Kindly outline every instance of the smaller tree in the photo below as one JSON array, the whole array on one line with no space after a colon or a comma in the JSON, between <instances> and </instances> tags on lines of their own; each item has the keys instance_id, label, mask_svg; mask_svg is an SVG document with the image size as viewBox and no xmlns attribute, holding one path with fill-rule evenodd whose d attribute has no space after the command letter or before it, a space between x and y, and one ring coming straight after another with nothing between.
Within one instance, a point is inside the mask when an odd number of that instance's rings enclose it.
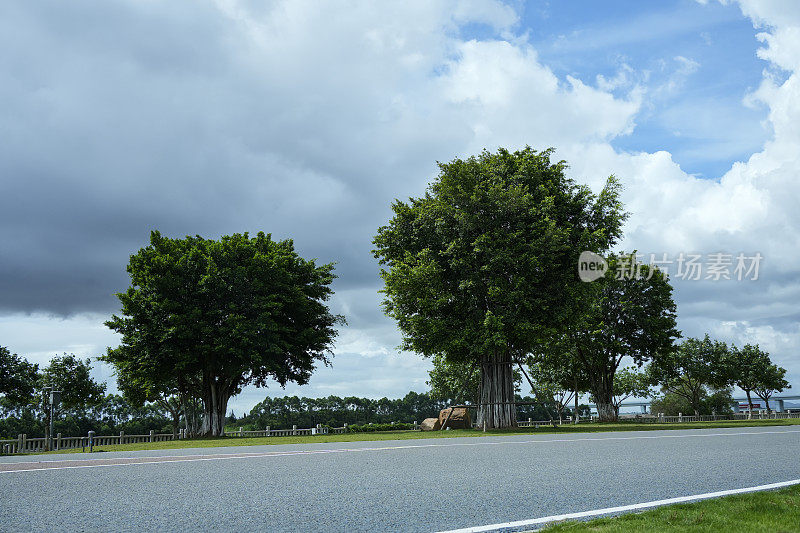
<instances>
[{"instance_id":1,"label":"smaller tree","mask_svg":"<svg viewBox=\"0 0 800 533\"><path fill-rule=\"evenodd\" d=\"M732 413L732 406L734 403L730 387L723 387L718 389L712 390L702 404L704 409L703 414L721 414L723 415Z\"/></svg>"},{"instance_id":2,"label":"smaller tree","mask_svg":"<svg viewBox=\"0 0 800 533\"><path fill-rule=\"evenodd\" d=\"M460 404L465 403L477 404L480 397L480 383L481 375L479 365L469 361L451 361L441 354L437 354L432 357L433 367L429 374L430 379L427 383L431 388L431 398Z\"/></svg>"},{"instance_id":3,"label":"smaller tree","mask_svg":"<svg viewBox=\"0 0 800 533\"><path fill-rule=\"evenodd\" d=\"M562 422L565 405L572 400L574 392L563 386L557 368L546 367L540 363L529 364L528 371L531 381L530 385L535 398L544 406L549 404L554 406L560 423Z\"/></svg>"},{"instance_id":4,"label":"smaller tree","mask_svg":"<svg viewBox=\"0 0 800 533\"><path fill-rule=\"evenodd\" d=\"M699 415L728 414L731 412L732 398L730 388L722 388L710 392L706 389L702 389L699 407ZM693 408L691 404L686 397L662 389L662 394L652 399L651 404L652 413L662 413L668 416L676 416L683 413L691 412Z\"/></svg>"},{"instance_id":5,"label":"smaller tree","mask_svg":"<svg viewBox=\"0 0 800 533\"><path fill-rule=\"evenodd\" d=\"M651 392L650 389L650 381L649 377L645 371L641 371L635 367L626 367L617 371L614 377L614 388L613 405L618 418L621 404L630 397L649 397Z\"/></svg>"},{"instance_id":6,"label":"smaller tree","mask_svg":"<svg viewBox=\"0 0 800 533\"><path fill-rule=\"evenodd\" d=\"M528 371L526 377L530 377L532 393L544 405L551 405L555 406L559 422L563 422L564 412L570 402L574 402L575 420L577 420L579 395L589 389L588 379L573 354L567 353L559 357L550 351L548 355L534 356L529 357L527 364Z\"/></svg>"},{"instance_id":7,"label":"smaller tree","mask_svg":"<svg viewBox=\"0 0 800 533\"><path fill-rule=\"evenodd\" d=\"M45 421L45 428L49 430L50 420L49 398L46 397L46 388L61 391L61 400L60 404L55 412L70 412L74 415L85 416L87 410L100 406L104 402L106 385L95 381L91 376L91 359L80 360L74 354L66 354L54 357L42 371L38 378L37 389L38 407L42 414Z\"/></svg>"},{"instance_id":8,"label":"smaller tree","mask_svg":"<svg viewBox=\"0 0 800 533\"><path fill-rule=\"evenodd\" d=\"M791 386L785 378L787 370L774 364L770 364L764 369L758 382L753 390L759 398L765 402L767 413L771 412L769 401L772 396L777 392L781 392Z\"/></svg>"},{"instance_id":9,"label":"smaller tree","mask_svg":"<svg viewBox=\"0 0 800 533\"><path fill-rule=\"evenodd\" d=\"M39 391L48 386L61 391L61 409L78 412L85 411L103 403L106 387L105 383L99 383L91 377L91 362L89 358L82 360L73 355L65 353L61 356L55 356L43 370L39 378Z\"/></svg>"},{"instance_id":10,"label":"smaller tree","mask_svg":"<svg viewBox=\"0 0 800 533\"><path fill-rule=\"evenodd\" d=\"M160 387L152 380L144 378L141 374L125 372L125 366L117 366L117 386L122 393L125 400L135 407L142 407L149 403L155 404L161 409L168 412L171 418L173 437L177 438L181 415L183 411L183 404L177 387L171 386L165 381L160 382Z\"/></svg>"},{"instance_id":11,"label":"smaller tree","mask_svg":"<svg viewBox=\"0 0 800 533\"><path fill-rule=\"evenodd\" d=\"M615 376L623 359L630 358L639 367L647 362L670 353L674 350L674 341L679 335L676 326L676 307L672 297L672 289L667 276L657 268L636 263L635 254L612 255L607 259L608 269L604 276L593 282L583 284L585 293L585 307L577 328L570 333L577 359L588 377L601 421L615 421L617 417L614 398L621 394L613 388L617 382Z\"/></svg>"},{"instance_id":12,"label":"smaller tree","mask_svg":"<svg viewBox=\"0 0 800 533\"><path fill-rule=\"evenodd\" d=\"M712 341L707 334L703 339L689 338L683 341L675 351L666 353L655 359L649 367L649 373L654 384L660 384L665 394L674 394L686 399L695 416L699 416L703 398L708 395L707 387L716 387L724 385L726 380L723 370L723 360L727 351L727 347L724 343Z\"/></svg>"},{"instance_id":13,"label":"smaller tree","mask_svg":"<svg viewBox=\"0 0 800 533\"><path fill-rule=\"evenodd\" d=\"M17 410L32 403L38 375L38 365L30 363L23 358L10 352L7 348L0 346L0 407L10 410Z\"/></svg>"},{"instance_id":14,"label":"smaller tree","mask_svg":"<svg viewBox=\"0 0 800 533\"><path fill-rule=\"evenodd\" d=\"M663 391L659 394L652 397L650 406L652 414L663 414L667 416L676 416L680 414L691 412L692 407L690 403L684 396L680 396L672 392Z\"/></svg>"},{"instance_id":15,"label":"smaller tree","mask_svg":"<svg viewBox=\"0 0 800 533\"><path fill-rule=\"evenodd\" d=\"M752 394L759 385L764 374L771 364L768 353L761 350L758 345L747 344L740 349L735 346L728 350L724 362L724 370L726 379L729 383L742 389L746 394L748 406L748 419L752 417Z\"/></svg>"}]
</instances>

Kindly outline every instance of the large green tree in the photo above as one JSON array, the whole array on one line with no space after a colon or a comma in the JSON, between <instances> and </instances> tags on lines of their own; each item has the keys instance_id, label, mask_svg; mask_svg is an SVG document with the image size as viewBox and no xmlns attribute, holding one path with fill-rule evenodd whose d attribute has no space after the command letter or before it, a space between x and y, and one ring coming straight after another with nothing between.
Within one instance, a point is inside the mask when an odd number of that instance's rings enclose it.
<instances>
[{"instance_id":1,"label":"large green tree","mask_svg":"<svg viewBox=\"0 0 800 533\"><path fill-rule=\"evenodd\" d=\"M122 315L115 315L106 324L122 335L121 348L109 351L105 358L131 377L135 372L138 382L153 381L153 391L164 392L164 378L171 380L175 391L195 386L200 389L186 392L202 398L204 412L201 433L218 436L223 433L228 401L246 385L266 386L272 378L283 386L288 382L307 383L317 364L328 364L338 324L344 322L342 317L331 314L326 303L332 293L330 286L335 277L332 264L319 265L297 255L291 240L275 241L263 232L252 238L246 233L225 236L216 241L198 236L174 239L153 231L149 245L131 256L127 270L131 278L130 289L118 294L122 307Z\"/></svg>"},{"instance_id":2,"label":"large green tree","mask_svg":"<svg viewBox=\"0 0 800 533\"><path fill-rule=\"evenodd\" d=\"M583 310L578 324L570 333L579 360L590 380L592 395L596 402L600 421L616 421L617 415L614 398L618 394L614 389L615 376L620 365L626 357L638 366L674 351L674 340L680 336L676 326L676 307L672 297L672 288L666 275L655 267L637 264L633 254L612 255L607 258L608 268L603 277L584 285L586 289Z\"/></svg>"},{"instance_id":3,"label":"large green tree","mask_svg":"<svg viewBox=\"0 0 800 533\"><path fill-rule=\"evenodd\" d=\"M619 184L612 177L599 196L565 176L566 162L551 162L552 149L539 152L529 148L513 152L504 149L439 164L440 172L423 196L393 203L394 218L380 229L374 240L374 253L382 266L384 311L396 320L404 336L404 347L428 357L441 354L449 361L477 364L481 371L479 425L489 428L516 426L514 364L521 361L555 331L567 326L581 298L575 269L581 250L605 251L619 238L624 217L618 197Z\"/></svg>"},{"instance_id":4,"label":"large green tree","mask_svg":"<svg viewBox=\"0 0 800 533\"><path fill-rule=\"evenodd\" d=\"M653 382L660 385L664 394L674 394L685 398L696 416L700 415L703 400L708 394L708 388L716 389L725 385L724 360L728 350L727 346L721 342L712 340L707 334L703 339L693 338L686 338L674 352L666 351L649 366L649 371Z\"/></svg>"}]
</instances>

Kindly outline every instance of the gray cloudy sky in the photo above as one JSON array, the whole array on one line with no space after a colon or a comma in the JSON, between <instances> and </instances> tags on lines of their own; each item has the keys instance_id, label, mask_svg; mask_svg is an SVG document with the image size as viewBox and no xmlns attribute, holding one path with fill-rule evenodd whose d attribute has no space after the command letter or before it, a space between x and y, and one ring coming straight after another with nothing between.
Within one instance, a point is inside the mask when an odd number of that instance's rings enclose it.
<instances>
[{"instance_id":1,"label":"gray cloudy sky","mask_svg":"<svg viewBox=\"0 0 800 533\"><path fill-rule=\"evenodd\" d=\"M63 351L94 357L118 341L101 323L118 308L113 293L125 288L127 255L146 244L151 228L172 236L266 231L278 238L292 237L303 255L339 262L334 309L347 315L332 368L321 369L306 387L287 386L288 394L394 396L426 389L428 363L414 354L398 353L399 334L379 310L377 265L369 253L375 229L389 218L391 200L420 194L435 172L435 162L499 147L556 146L577 180L596 188L613 172L623 181L630 217L624 247L644 252L763 253L761 279L755 282L675 282L681 329L688 335L710 334L732 342L760 342L800 385L799 267L800 83L800 7L794 2L744 1L732 4L676 0L655 6L615 7L602 14L588 1L580 17L545 2L352 2L347 5L317 2L75 0L70 2L11 0L0 4L0 344L40 363ZM278 386L265 391L249 389L231 404L238 413L268 394L285 394ZM110 369L97 365L97 376L111 380Z\"/></svg>"}]
</instances>

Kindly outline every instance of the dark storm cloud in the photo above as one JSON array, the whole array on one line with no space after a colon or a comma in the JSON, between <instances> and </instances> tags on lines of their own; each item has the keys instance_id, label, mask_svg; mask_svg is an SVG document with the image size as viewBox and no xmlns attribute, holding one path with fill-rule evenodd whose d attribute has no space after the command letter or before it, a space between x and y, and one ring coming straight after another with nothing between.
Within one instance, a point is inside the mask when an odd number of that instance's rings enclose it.
<instances>
[{"instance_id":1,"label":"dark storm cloud","mask_svg":"<svg viewBox=\"0 0 800 533\"><path fill-rule=\"evenodd\" d=\"M378 84L374 91L352 91L369 73L339 72L330 62L353 51L339 48L301 50L289 37L259 48L242 33L244 28L211 6L178 3L14 2L0 6L0 136L0 312L43 311L64 315L84 311L106 312L117 308L113 293L125 288L127 256L145 244L152 228L173 236L196 234L211 237L234 232L272 232L275 238L292 238L303 255L338 262L337 288L377 287L377 268L369 250L376 228L387 220L391 200L398 194L421 192L438 156L427 141L436 128L410 141L410 130L372 125L377 114L391 111L389 96ZM406 136L402 153L395 151L400 137Z\"/></svg>"}]
</instances>

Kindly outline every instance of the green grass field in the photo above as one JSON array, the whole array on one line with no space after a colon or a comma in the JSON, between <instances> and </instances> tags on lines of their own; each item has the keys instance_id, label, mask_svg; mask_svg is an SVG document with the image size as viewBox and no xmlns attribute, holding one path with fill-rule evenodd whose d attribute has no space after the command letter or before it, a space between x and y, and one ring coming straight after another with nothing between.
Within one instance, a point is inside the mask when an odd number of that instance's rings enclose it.
<instances>
[{"instance_id":1,"label":"green grass field","mask_svg":"<svg viewBox=\"0 0 800 533\"><path fill-rule=\"evenodd\" d=\"M293 444L337 442L373 441L439 438L496 436L501 435L529 435L591 433L613 431L643 431L712 428L779 426L800 425L800 419L781 419L777 420L748 420L663 424L626 422L610 423L588 423L555 427L523 428L482 432L477 430L455 430L430 432L410 431L394 431L367 433L352 433L336 435L274 437L240 437L203 438L151 443L141 443L95 447L95 451L122 451L164 449ZM72 449L47 453L81 453L81 449Z\"/></svg>"},{"instance_id":2,"label":"green grass field","mask_svg":"<svg viewBox=\"0 0 800 533\"><path fill-rule=\"evenodd\" d=\"M796 485L785 489L730 496L693 503L672 505L643 512L581 522L564 522L540 530L549 533L579 533L586 532L609 533L648 532L735 533L755 533L800 532L800 486Z\"/></svg>"}]
</instances>

